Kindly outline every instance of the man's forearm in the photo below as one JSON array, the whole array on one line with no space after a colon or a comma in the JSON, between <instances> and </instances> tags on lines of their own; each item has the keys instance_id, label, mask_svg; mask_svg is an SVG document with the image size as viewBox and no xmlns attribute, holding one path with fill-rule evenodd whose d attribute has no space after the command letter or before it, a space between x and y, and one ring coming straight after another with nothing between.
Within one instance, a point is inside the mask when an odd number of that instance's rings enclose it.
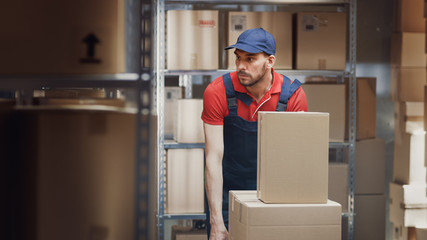
<instances>
[{"instance_id":1,"label":"man's forearm","mask_svg":"<svg viewBox=\"0 0 427 240\"><path fill-rule=\"evenodd\" d=\"M211 225L220 225L224 224L223 220L222 211L222 189L223 185L222 174L222 165L214 164L208 164L217 161L210 161L209 162L207 158L206 171L206 191L207 195L210 214L210 219Z\"/></svg>"}]
</instances>

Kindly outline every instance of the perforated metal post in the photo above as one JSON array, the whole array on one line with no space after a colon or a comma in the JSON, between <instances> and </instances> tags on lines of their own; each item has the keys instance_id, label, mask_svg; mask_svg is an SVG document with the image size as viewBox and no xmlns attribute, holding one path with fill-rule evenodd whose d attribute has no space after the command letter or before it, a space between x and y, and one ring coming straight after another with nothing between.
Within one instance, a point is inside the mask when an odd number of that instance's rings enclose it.
<instances>
[{"instance_id":1,"label":"perforated metal post","mask_svg":"<svg viewBox=\"0 0 427 240\"><path fill-rule=\"evenodd\" d=\"M348 240L354 240L354 234L355 212L354 208L355 188L355 172L356 150L356 95L357 91L356 86L356 43L357 39L356 28L356 20L357 0L350 0L349 17L350 24L349 31L349 63L350 67L349 86L349 154L349 174L348 181L349 179L348 194L349 194L348 199L349 212L348 221Z\"/></svg>"}]
</instances>

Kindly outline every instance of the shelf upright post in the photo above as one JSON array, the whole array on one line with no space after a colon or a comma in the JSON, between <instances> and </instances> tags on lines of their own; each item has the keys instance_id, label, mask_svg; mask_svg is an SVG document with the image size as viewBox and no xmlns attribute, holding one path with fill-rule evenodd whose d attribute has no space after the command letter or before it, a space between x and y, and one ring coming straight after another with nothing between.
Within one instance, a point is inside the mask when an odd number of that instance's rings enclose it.
<instances>
[{"instance_id":1,"label":"shelf upright post","mask_svg":"<svg viewBox=\"0 0 427 240\"><path fill-rule=\"evenodd\" d=\"M157 55L156 64L156 92L157 96L155 98L158 118L157 133L157 142L158 146L157 151L157 190L158 194L157 201L157 239L164 239L164 226L165 204L165 190L166 186L165 179L165 170L166 164L165 160L164 135L164 98L165 94L164 91L165 85L164 80L165 58L165 51L166 47L165 40L165 6L164 0L156 0L156 7L156 57Z\"/></svg>"},{"instance_id":2,"label":"shelf upright post","mask_svg":"<svg viewBox=\"0 0 427 240\"><path fill-rule=\"evenodd\" d=\"M349 170L348 183L349 181L348 190L348 204L349 208L348 225L348 240L354 240L354 233L355 213L354 209L355 189L355 172L356 150L356 93L357 89L356 78L356 51L357 31L356 26L357 0L350 0L349 13L350 11L349 18L349 65L350 69L349 82L349 145Z\"/></svg>"},{"instance_id":3,"label":"shelf upright post","mask_svg":"<svg viewBox=\"0 0 427 240\"><path fill-rule=\"evenodd\" d=\"M136 119L137 128L136 141L135 184L135 225L134 240L146 240L151 239L153 224L152 217L153 201L150 201L149 194L152 190L152 167L153 145L154 143L150 141L152 133L150 131L152 124L151 112L152 102L153 62L154 53L152 49L153 37L155 26L153 22L153 14L154 8L152 0L127 0L127 26L129 26L126 33L128 45L126 51L129 55L127 58L127 71L136 72L138 75L136 89L137 112Z\"/></svg>"}]
</instances>

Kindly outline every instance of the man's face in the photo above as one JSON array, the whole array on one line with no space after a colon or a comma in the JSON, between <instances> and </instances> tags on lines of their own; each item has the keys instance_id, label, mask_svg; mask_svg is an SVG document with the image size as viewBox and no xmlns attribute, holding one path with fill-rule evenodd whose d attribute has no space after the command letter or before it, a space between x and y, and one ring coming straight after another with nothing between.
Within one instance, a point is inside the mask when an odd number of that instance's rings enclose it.
<instances>
[{"instance_id":1,"label":"man's face","mask_svg":"<svg viewBox=\"0 0 427 240\"><path fill-rule=\"evenodd\" d=\"M235 63L236 65L238 78L241 84L246 87L250 87L253 86L263 79L267 74L270 74L270 69L268 66L269 60L268 55L262 52L260 53L250 53L237 49L234 51L236 58Z\"/></svg>"}]
</instances>

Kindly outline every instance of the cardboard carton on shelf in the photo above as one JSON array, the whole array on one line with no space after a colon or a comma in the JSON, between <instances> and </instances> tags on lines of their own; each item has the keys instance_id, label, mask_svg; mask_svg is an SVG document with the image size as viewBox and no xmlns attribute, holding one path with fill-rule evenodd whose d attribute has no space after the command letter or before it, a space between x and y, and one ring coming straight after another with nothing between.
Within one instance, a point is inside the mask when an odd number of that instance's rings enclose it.
<instances>
[{"instance_id":1,"label":"cardboard carton on shelf","mask_svg":"<svg viewBox=\"0 0 427 240\"><path fill-rule=\"evenodd\" d=\"M167 13L167 24L166 43L167 45L166 68L170 70L209 70L218 69L219 56L218 41L219 37L218 14L218 10L169 10Z\"/></svg>"},{"instance_id":2,"label":"cardboard carton on shelf","mask_svg":"<svg viewBox=\"0 0 427 240\"><path fill-rule=\"evenodd\" d=\"M243 32L248 29L261 27L273 35L276 42L276 62L274 66L275 69L292 69L292 13L288 12L230 12L228 19L228 39L227 46L231 45L236 43L239 35ZM232 50L227 51L228 57L228 69L235 69L235 56Z\"/></svg>"},{"instance_id":3,"label":"cardboard carton on shelf","mask_svg":"<svg viewBox=\"0 0 427 240\"><path fill-rule=\"evenodd\" d=\"M180 143L204 143L205 139L204 138L203 122L200 117L203 109L203 99L177 99L177 109L178 115L176 120L177 124L176 131L174 135L175 140Z\"/></svg>"},{"instance_id":4,"label":"cardboard carton on shelf","mask_svg":"<svg viewBox=\"0 0 427 240\"><path fill-rule=\"evenodd\" d=\"M328 157L329 113L301 112L259 112L258 123L258 145L257 190L258 198L267 203L326 203L328 196Z\"/></svg>"},{"instance_id":5,"label":"cardboard carton on shelf","mask_svg":"<svg viewBox=\"0 0 427 240\"><path fill-rule=\"evenodd\" d=\"M102 0L74 1L64 1L42 0L37 3L29 0L24 0L19 2L5 2L0 10L0 14L4 20L0 25L0 50L2 54L0 74L110 74L121 73L125 71L125 0L114 0L106 2Z\"/></svg>"},{"instance_id":6,"label":"cardboard carton on shelf","mask_svg":"<svg viewBox=\"0 0 427 240\"><path fill-rule=\"evenodd\" d=\"M425 33L409 32L392 32L391 47L391 67L396 68L425 68L426 66L427 55L426 55L425 51L420 51L420 49L424 49L425 45Z\"/></svg>"},{"instance_id":7,"label":"cardboard carton on shelf","mask_svg":"<svg viewBox=\"0 0 427 240\"><path fill-rule=\"evenodd\" d=\"M385 239L385 223L386 215L385 213L386 209L385 205L386 203L385 194L356 194L354 202L355 206L355 211L358 217L354 227L354 238L357 239L370 240Z\"/></svg>"},{"instance_id":8,"label":"cardboard carton on shelf","mask_svg":"<svg viewBox=\"0 0 427 240\"><path fill-rule=\"evenodd\" d=\"M204 149L167 149L167 164L166 187L167 190L166 195L166 207L165 212L171 214L196 213L204 213Z\"/></svg>"},{"instance_id":9,"label":"cardboard carton on shelf","mask_svg":"<svg viewBox=\"0 0 427 240\"><path fill-rule=\"evenodd\" d=\"M424 87L426 84L426 67L416 67L414 68L391 68L391 80L390 87L391 99L395 101L406 102L424 102Z\"/></svg>"},{"instance_id":10,"label":"cardboard carton on shelf","mask_svg":"<svg viewBox=\"0 0 427 240\"><path fill-rule=\"evenodd\" d=\"M319 204L268 204L261 201L257 198L255 191L230 191L229 198L229 237L234 240L254 240L265 239L276 240L283 239L306 240L314 239L327 240L336 240L341 239L341 205L335 202L329 200L325 203Z\"/></svg>"},{"instance_id":11,"label":"cardboard carton on shelf","mask_svg":"<svg viewBox=\"0 0 427 240\"><path fill-rule=\"evenodd\" d=\"M305 69L312 70L344 70L346 67L346 60L347 28L347 18L346 13L328 12L302 12L297 14L297 31L296 54L296 69L301 70Z\"/></svg>"},{"instance_id":12,"label":"cardboard carton on shelf","mask_svg":"<svg viewBox=\"0 0 427 240\"><path fill-rule=\"evenodd\" d=\"M342 212L347 212L348 210L348 163L329 162L328 195L328 199L339 203L342 207Z\"/></svg>"},{"instance_id":13,"label":"cardboard carton on shelf","mask_svg":"<svg viewBox=\"0 0 427 240\"><path fill-rule=\"evenodd\" d=\"M395 1L394 14L393 21L394 19L394 31L399 32L425 32L425 24L424 13L425 5L424 0L398 0Z\"/></svg>"},{"instance_id":14,"label":"cardboard carton on shelf","mask_svg":"<svg viewBox=\"0 0 427 240\"><path fill-rule=\"evenodd\" d=\"M325 112L329 113L330 118L329 123L329 142L344 142L345 132L345 118L346 120L345 111L346 107L345 105L346 99L345 86L342 84L303 84L302 87L306 94L308 107L308 112Z\"/></svg>"}]
</instances>

